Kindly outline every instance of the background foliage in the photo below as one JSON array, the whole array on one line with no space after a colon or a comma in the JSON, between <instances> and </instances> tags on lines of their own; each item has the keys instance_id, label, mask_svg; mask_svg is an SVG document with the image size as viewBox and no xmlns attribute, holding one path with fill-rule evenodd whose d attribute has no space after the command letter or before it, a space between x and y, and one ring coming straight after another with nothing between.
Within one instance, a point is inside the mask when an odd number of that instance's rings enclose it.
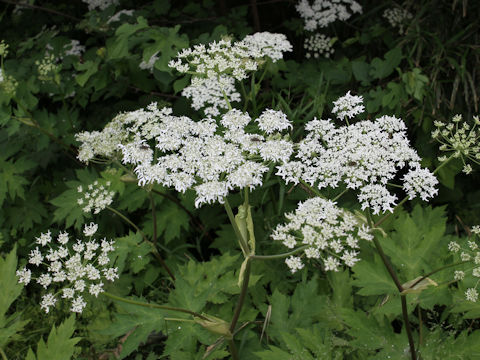
<instances>
[{"instance_id":1,"label":"background foliage","mask_svg":"<svg viewBox=\"0 0 480 360\"><path fill-rule=\"evenodd\" d=\"M388 114L403 118L409 128L409 136L428 167L437 165L438 150L430 138L434 120L446 121L459 112L467 119L478 113L480 37L479 2L449 1L362 2L363 14L329 26L324 32L337 39L332 58L306 59L302 43L307 35L292 1L120 1L120 6L90 11L82 1L29 1L18 7L14 1L0 1L0 33L9 47L9 55L2 59L2 69L18 82L14 93L0 87L0 346L3 358L18 359L200 359L219 337L181 314L138 307L100 297L90 303L80 318L66 313L43 314L38 306L40 294L17 283L15 273L34 246L34 238L47 229L77 231L94 219L77 205L77 187L100 178L111 182L117 194L112 207L131 218L150 240L156 227L157 243L145 242L141 234L109 210L94 217L105 237L117 239L116 263L122 275L108 290L113 294L152 303L162 303L229 319L240 290L237 283L241 262L228 219L220 205L194 208L194 193L178 194L155 185L148 193L118 169L94 164L87 168L77 160L75 132L99 130L119 112L138 109L154 101L172 106L176 113L200 119L180 93L189 82L189 75L178 77L167 65L180 49L228 36L237 39L257 31L284 32L295 48L284 60L266 67L265 89L248 109L254 117L266 106L283 110L295 124L302 124L315 117L331 117L331 101L351 90L364 96L367 116ZM362 247L362 260L351 270L327 274L314 267L292 276L282 261L254 262L245 308L240 319L245 326L237 337L241 359L403 359L409 357L398 292L374 248L367 244ZM468 177L461 173L461 161L451 163L438 173L442 188L430 207L416 202L406 206L383 225L386 235L382 244L403 283L454 261L447 248L449 241L465 242L471 225L480 224L480 195L478 170ZM480 305L464 300L466 285L454 282L451 269L436 273L432 278L438 285L408 296L410 318L422 359L455 358L480 359L479 323ZM301 187L291 188L272 178L250 196L259 253L275 254L282 250L268 238L272 228L310 194ZM399 5L415 14L401 36L382 16L384 10ZM44 60L46 51L55 56L55 68L42 77L35 62ZM86 50L79 56L65 55L65 46L73 39L79 40ZM158 263L154 248L162 254L177 280L173 283ZM210 353L210 359L229 358L223 344ZM124 15L117 22L107 22L120 9L134 9L133 16ZM138 66L157 52L158 58L150 72ZM354 199L345 197L340 205L352 208ZM229 201L239 206L241 197L234 193Z\"/></svg>"}]
</instances>

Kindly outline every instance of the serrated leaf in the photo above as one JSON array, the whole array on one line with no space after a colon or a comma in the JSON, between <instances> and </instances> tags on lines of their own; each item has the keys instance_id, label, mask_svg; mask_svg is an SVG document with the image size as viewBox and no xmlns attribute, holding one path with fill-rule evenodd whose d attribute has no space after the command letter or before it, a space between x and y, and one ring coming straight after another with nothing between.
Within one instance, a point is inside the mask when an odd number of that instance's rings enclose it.
<instances>
[{"instance_id":1,"label":"serrated leaf","mask_svg":"<svg viewBox=\"0 0 480 360\"><path fill-rule=\"evenodd\" d=\"M141 343L145 343L151 333L160 331L165 328L165 324L164 317L167 312L164 310L140 306L134 304L130 304L119 301L115 303L119 311L115 316L115 322L108 328L100 331L102 334L109 335L114 338L128 334L122 345L122 348L119 359L123 359L136 350L137 350ZM139 298L134 300L147 303Z\"/></svg>"},{"instance_id":2,"label":"serrated leaf","mask_svg":"<svg viewBox=\"0 0 480 360\"><path fill-rule=\"evenodd\" d=\"M30 348L27 359L46 360L68 360L72 358L76 350L75 345L82 339L78 337L71 338L75 329L75 316L72 315L57 328L53 325L46 343L42 338L37 345L36 357Z\"/></svg>"},{"instance_id":3,"label":"serrated leaf","mask_svg":"<svg viewBox=\"0 0 480 360\"><path fill-rule=\"evenodd\" d=\"M29 321L20 321L18 312L6 318L6 314L11 305L21 293L23 286L19 284L16 276L17 264L16 250L14 249L4 258L0 257L0 287L1 291L0 300L0 348L2 348L11 341L13 336L23 328Z\"/></svg>"},{"instance_id":4,"label":"serrated leaf","mask_svg":"<svg viewBox=\"0 0 480 360\"><path fill-rule=\"evenodd\" d=\"M392 294L398 291L379 256L375 254L373 260L363 260L357 263L353 268L355 279L352 283L361 289L356 293L364 296L373 295L381 295Z\"/></svg>"},{"instance_id":5,"label":"serrated leaf","mask_svg":"<svg viewBox=\"0 0 480 360\"><path fill-rule=\"evenodd\" d=\"M57 221L61 223L64 223L67 228L73 225L78 231L84 223L84 220L88 213L84 213L82 207L78 204L79 194L77 189L80 184L84 186L91 183L97 179L97 175L93 172L87 169L76 170L76 175L79 180L73 180L65 182L67 189L58 196L50 201L50 202L58 208L54 212L54 217L53 222Z\"/></svg>"},{"instance_id":6,"label":"serrated leaf","mask_svg":"<svg viewBox=\"0 0 480 360\"><path fill-rule=\"evenodd\" d=\"M17 197L24 198L25 193L24 188L29 182L22 174L36 165L33 162L23 157L16 160L7 160L3 155L0 159L0 205L2 205L7 195L13 200Z\"/></svg>"},{"instance_id":7,"label":"serrated leaf","mask_svg":"<svg viewBox=\"0 0 480 360\"><path fill-rule=\"evenodd\" d=\"M157 238L163 240L166 245L171 241L180 237L182 230L188 230L190 218L184 210L172 201L164 201L157 206ZM152 236L153 234L153 224L152 215L150 214L145 217L147 219L143 225L144 231L147 235Z\"/></svg>"}]
</instances>

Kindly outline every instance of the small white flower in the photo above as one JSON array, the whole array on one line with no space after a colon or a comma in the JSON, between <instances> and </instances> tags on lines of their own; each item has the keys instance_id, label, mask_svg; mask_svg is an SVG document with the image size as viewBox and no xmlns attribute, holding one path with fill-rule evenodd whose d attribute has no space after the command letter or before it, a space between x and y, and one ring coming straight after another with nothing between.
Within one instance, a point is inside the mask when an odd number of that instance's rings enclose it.
<instances>
[{"instance_id":1,"label":"small white flower","mask_svg":"<svg viewBox=\"0 0 480 360\"><path fill-rule=\"evenodd\" d=\"M285 262L290 269L292 273L294 273L298 270L301 270L304 266L304 265L299 257L290 256L290 257L285 260Z\"/></svg>"},{"instance_id":2,"label":"small white flower","mask_svg":"<svg viewBox=\"0 0 480 360\"><path fill-rule=\"evenodd\" d=\"M62 298L70 299L73 299L75 292L75 290L71 288L65 288L61 290L63 291Z\"/></svg>"},{"instance_id":3,"label":"small white flower","mask_svg":"<svg viewBox=\"0 0 480 360\"><path fill-rule=\"evenodd\" d=\"M465 293L466 299L469 301L476 302L478 298L478 293L476 289L474 288L468 288Z\"/></svg>"},{"instance_id":4,"label":"small white flower","mask_svg":"<svg viewBox=\"0 0 480 360\"><path fill-rule=\"evenodd\" d=\"M57 300L56 299L54 295L50 293L46 293L42 298L42 300L40 306L40 307L45 310L46 313L48 313L50 309L50 307L54 307Z\"/></svg>"},{"instance_id":5,"label":"small white flower","mask_svg":"<svg viewBox=\"0 0 480 360\"><path fill-rule=\"evenodd\" d=\"M31 271L25 267L21 270L17 270L16 273L17 277L19 277L18 283L24 283L22 284L28 285L31 280Z\"/></svg>"},{"instance_id":6,"label":"small white flower","mask_svg":"<svg viewBox=\"0 0 480 360\"><path fill-rule=\"evenodd\" d=\"M270 134L277 131L282 131L292 127L291 122L287 118L285 114L281 111L277 111L270 109L266 109L268 110L263 111L259 118L255 120L258 124L259 128L267 134Z\"/></svg>"},{"instance_id":7,"label":"small white flower","mask_svg":"<svg viewBox=\"0 0 480 360\"><path fill-rule=\"evenodd\" d=\"M70 309L73 312L78 313L82 313L83 309L86 307L86 302L84 301L82 296L78 296L72 301L72 305Z\"/></svg>"},{"instance_id":8,"label":"small white flower","mask_svg":"<svg viewBox=\"0 0 480 360\"><path fill-rule=\"evenodd\" d=\"M98 226L99 225L92 222L88 225L85 225L83 232L86 237L90 237L94 235L97 231L98 230Z\"/></svg>"},{"instance_id":9,"label":"small white flower","mask_svg":"<svg viewBox=\"0 0 480 360\"><path fill-rule=\"evenodd\" d=\"M336 114L338 119L343 120L347 118L351 118L363 112L365 108L364 109L363 102L363 96L354 96L350 94L350 91L348 91L345 96L339 98L333 102L334 106L332 113Z\"/></svg>"},{"instance_id":10,"label":"small white flower","mask_svg":"<svg viewBox=\"0 0 480 360\"><path fill-rule=\"evenodd\" d=\"M97 298L100 293L104 292L103 287L103 282L101 282L97 284L91 284L89 288L89 292L90 294L95 296Z\"/></svg>"},{"instance_id":11,"label":"small white flower","mask_svg":"<svg viewBox=\"0 0 480 360\"><path fill-rule=\"evenodd\" d=\"M42 233L39 238L38 236L36 239L36 243L42 245L42 246L46 246L47 244L51 242L52 238L51 237L51 232L49 231L46 233Z\"/></svg>"},{"instance_id":12,"label":"small white flower","mask_svg":"<svg viewBox=\"0 0 480 360\"><path fill-rule=\"evenodd\" d=\"M104 269L103 271L104 275L107 280L113 281L117 278L119 278L118 273L117 275L118 269L119 268L111 268L107 269Z\"/></svg>"},{"instance_id":13,"label":"small white flower","mask_svg":"<svg viewBox=\"0 0 480 360\"><path fill-rule=\"evenodd\" d=\"M449 242L448 246L448 250L455 253L459 251L461 249L460 245L456 242L454 241L450 241L452 242Z\"/></svg>"},{"instance_id":14,"label":"small white flower","mask_svg":"<svg viewBox=\"0 0 480 360\"><path fill-rule=\"evenodd\" d=\"M458 270L454 272L454 279L457 280L463 280L465 276L465 272L464 271L460 271Z\"/></svg>"}]
</instances>

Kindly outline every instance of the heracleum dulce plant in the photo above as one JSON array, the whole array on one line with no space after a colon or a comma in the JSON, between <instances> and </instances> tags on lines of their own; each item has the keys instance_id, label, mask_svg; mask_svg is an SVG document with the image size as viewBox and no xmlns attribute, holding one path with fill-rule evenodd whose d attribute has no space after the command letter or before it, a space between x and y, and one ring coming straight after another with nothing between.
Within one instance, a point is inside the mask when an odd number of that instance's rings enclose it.
<instances>
[{"instance_id":1,"label":"heracleum dulce plant","mask_svg":"<svg viewBox=\"0 0 480 360\"><path fill-rule=\"evenodd\" d=\"M380 226L400 205L417 197L427 201L436 195L438 182L433 171L421 166L421 159L409 142L404 121L391 114L367 120L356 119L364 112L363 97L349 93L334 101L332 109L335 119L312 119L305 124L303 138L294 141L295 121L276 108L257 109L258 116L249 115L248 103L254 104L265 75L264 68L271 62L279 61L292 47L283 34L257 33L235 42L229 39L182 50L170 64L172 69L191 75L191 83L181 92L203 116L198 122L186 116L177 116L172 109L153 103L146 108L119 114L100 131L79 132L75 139L80 143L78 159L85 163L97 163L120 167L125 173L124 178L135 179L139 187L150 193L157 184L181 193L195 192L195 207L200 208L218 203L223 205L234 230L239 251L244 259L238 274L239 295L231 298L233 309L228 318L164 304L154 304L117 296L104 291L103 277L110 282L121 276L106 255L114 250L114 244L106 240L77 240L69 253L67 249L68 236L62 232L54 243L50 233L40 235L36 242L43 247L32 250L28 261L30 265L17 271L20 283L29 284L33 278L46 291L58 283L68 281L68 287L44 293L41 308L50 313L60 299L69 300L70 311L80 313L87 305L86 296L106 296L116 301L172 312L181 312L191 315L191 321L220 337L207 353L226 346L232 359L239 359L238 339L247 324L241 324L240 319L248 292L252 269L251 264L256 261L285 261L285 270L294 273L311 266L318 272L338 271L362 261L361 246L374 246L401 295L403 316L411 358L416 359L415 345L408 319L406 296L422 279L407 285L401 284L381 245L383 235ZM257 254L249 195L253 190L262 191L267 174L277 177L290 186L300 186L310 195L309 199L298 203L294 211L287 213L271 233L271 244L281 243L286 248L284 253ZM152 241L129 219L111 207L115 193L109 190L110 183L101 180L78 187L78 206L85 212L97 214L106 208L119 215L142 235L175 285L175 278ZM349 192L357 202L353 210L342 207L342 199ZM236 211L230 206L229 197L233 194L241 194L243 202ZM455 156L472 159L462 147L449 158L442 159L441 168ZM30 266L46 266L46 272L35 278ZM467 298L472 301L477 299L476 286L468 289ZM355 2L349 2L352 12L359 12ZM85 237L95 233L85 228ZM450 139L449 133L441 132L442 137ZM48 254L41 252L45 246L49 247Z\"/></svg>"}]
</instances>

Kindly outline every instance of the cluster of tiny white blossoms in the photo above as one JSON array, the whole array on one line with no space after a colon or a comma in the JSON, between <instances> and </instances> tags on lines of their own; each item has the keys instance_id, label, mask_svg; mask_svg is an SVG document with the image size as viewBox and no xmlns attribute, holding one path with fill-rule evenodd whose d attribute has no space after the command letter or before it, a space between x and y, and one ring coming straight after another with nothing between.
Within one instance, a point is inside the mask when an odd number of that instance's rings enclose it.
<instances>
[{"instance_id":1,"label":"cluster of tiny white blossoms","mask_svg":"<svg viewBox=\"0 0 480 360\"><path fill-rule=\"evenodd\" d=\"M89 238L89 241L76 240L76 242L70 240L67 232L61 232L53 242L51 232L43 233L36 239L37 247L31 251L28 262L43 272L36 277L32 277L32 270L26 267L16 271L19 282L28 285L34 278L44 289L51 290L43 296L40 306L47 313L55 306L59 297L70 300L70 312L81 313L87 304L84 297L87 292L96 297L103 292L104 279L113 282L118 276L118 267L108 267L110 262L109 253L114 251L113 241L91 239L98 229L98 224L91 223L85 226L83 233L85 237Z\"/></svg>"},{"instance_id":2,"label":"cluster of tiny white blossoms","mask_svg":"<svg viewBox=\"0 0 480 360\"><path fill-rule=\"evenodd\" d=\"M432 133L432 137L436 140L441 143L440 150L448 153L455 158L461 158L464 166L462 171L469 175L473 170L471 164L466 163L468 160L480 166L480 147L479 143L480 137L480 128L476 128L480 123L480 119L477 115L473 117L473 126L464 121L460 126L462 119L462 115L455 115L450 123L446 124L440 121L435 121L434 124L436 128ZM447 156L442 155L437 159L442 162L447 160Z\"/></svg>"},{"instance_id":3,"label":"cluster of tiny white blossoms","mask_svg":"<svg viewBox=\"0 0 480 360\"><path fill-rule=\"evenodd\" d=\"M277 174L287 182L298 183L302 181L320 189L328 187L335 188L343 184L349 189L359 189L358 198L363 210L370 207L374 214L393 210L396 204L397 197L387 189L387 183L395 178L398 171L408 165L409 170L403 178L403 188L411 199L419 195L424 201L436 195L438 181L430 171L421 168L419 155L410 145L406 132L406 127L403 121L393 116L383 116L373 121L368 120L336 127L331 120L313 120L306 124L307 136L298 143L297 150L292 161L285 162L277 167ZM361 109L358 101L351 101L347 108L341 107L349 102L336 103L340 117L354 116Z\"/></svg>"},{"instance_id":4,"label":"cluster of tiny white blossoms","mask_svg":"<svg viewBox=\"0 0 480 360\"><path fill-rule=\"evenodd\" d=\"M408 23L413 17L413 15L405 9L399 8L400 7L395 7L391 9L386 9L383 14L383 17L388 20L388 21L393 28L397 28L398 26L398 31L401 36L404 32L404 26L409 24Z\"/></svg>"},{"instance_id":5,"label":"cluster of tiny white blossoms","mask_svg":"<svg viewBox=\"0 0 480 360\"><path fill-rule=\"evenodd\" d=\"M85 46L81 45L79 41L74 39L73 39L69 42L71 43L66 44L63 48L65 52L64 53L65 56L73 56L80 57L85 51Z\"/></svg>"},{"instance_id":6,"label":"cluster of tiny white blossoms","mask_svg":"<svg viewBox=\"0 0 480 360\"><path fill-rule=\"evenodd\" d=\"M477 288L480 281L480 248L475 240L480 236L480 225L472 226L471 232L474 237L466 243L467 246L460 245L457 241L451 241L448 245L448 249L453 253L455 257L459 257L461 261L468 262L473 262L474 267L471 271L472 276L477 279L474 286L469 288L465 292L465 296L468 301L476 302L478 299L478 293ZM464 280L467 271L461 270L454 270L454 279L458 281Z\"/></svg>"},{"instance_id":7,"label":"cluster of tiny white blossoms","mask_svg":"<svg viewBox=\"0 0 480 360\"><path fill-rule=\"evenodd\" d=\"M56 63L58 59L54 54L49 54L47 51L43 59L35 61L35 64L37 67L39 81L40 80L45 82L54 80L55 75L60 71L60 65Z\"/></svg>"},{"instance_id":8,"label":"cluster of tiny white blossoms","mask_svg":"<svg viewBox=\"0 0 480 360\"><path fill-rule=\"evenodd\" d=\"M110 6L111 5L118 5L119 1L120 0L82 0L82 2L87 4L88 6L88 10L90 11L96 9L104 10Z\"/></svg>"},{"instance_id":9,"label":"cluster of tiny white blossoms","mask_svg":"<svg viewBox=\"0 0 480 360\"><path fill-rule=\"evenodd\" d=\"M155 103L144 109L118 115L102 132L82 133L76 136L82 142L79 152L79 159L86 162L97 156L114 157L119 153L124 164L132 164L140 185L158 183L181 192L193 188L198 195L194 204L198 207L205 203L220 202L235 188L253 188L262 185L263 176L268 170L267 164L271 162L287 162L293 152L293 143L280 133L291 128L291 123L281 111L267 109L257 119L252 120L249 115L238 110L234 109L223 115L219 124L209 118L196 122L186 117L175 117L169 108L158 109ZM247 133L246 126L253 131ZM155 144L155 150L148 144Z\"/></svg>"},{"instance_id":10,"label":"cluster of tiny white blossoms","mask_svg":"<svg viewBox=\"0 0 480 360\"><path fill-rule=\"evenodd\" d=\"M310 0L302 0L296 5L296 9L305 22L304 28L308 31L313 31L317 29L326 27L337 20L345 21L351 17L355 13L362 13L362 8L359 3L353 0L314 0L312 4Z\"/></svg>"},{"instance_id":11,"label":"cluster of tiny white blossoms","mask_svg":"<svg viewBox=\"0 0 480 360\"><path fill-rule=\"evenodd\" d=\"M332 113L336 114L337 118L341 120L346 120L347 117L352 118L357 115L364 111L363 98L362 96L355 96L350 94L350 91L348 91L345 96L339 98L333 102L334 106Z\"/></svg>"},{"instance_id":12,"label":"cluster of tiny white blossoms","mask_svg":"<svg viewBox=\"0 0 480 360\"><path fill-rule=\"evenodd\" d=\"M332 38L327 36L323 34L315 34L305 39L304 47L306 50L306 57L307 59L312 57L316 59L323 55L326 58L328 58L334 53L333 44Z\"/></svg>"},{"instance_id":13,"label":"cluster of tiny white blossoms","mask_svg":"<svg viewBox=\"0 0 480 360\"><path fill-rule=\"evenodd\" d=\"M285 262L293 274L304 267L302 257L309 259L319 259L323 264L325 271L338 271L342 264L351 267L358 261L359 240L367 240L371 241L373 237L366 226L362 224L350 213L338 207L335 202L318 197L315 197L300 203L294 213L286 214L287 223L278 225L271 236L273 240L280 241L291 250L301 246L306 246L301 256L289 256Z\"/></svg>"},{"instance_id":14,"label":"cluster of tiny white blossoms","mask_svg":"<svg viewBox=\"0 0 480 360\"><path fill-rule=\"evenodd\" d=\"M111 183L110 181L99 181L97 180L90 184L84 190L82 185L78 186L77 190L80 196L76 202L82 207L83 211L89 213L93 211L94 214L97 214L111 204L115 195L114 191L109 190Z\"/></svg>"},{"instance_id":15,"label":"cluster of tiny white blossoms","mask_svg":"<svg viewBox=\"0 0 480 360\"><path fill-rule=\"evenodd\" d=\"M15 78L10 75L6 74L5 75L4 69L0 68L0 89L2 89L5 93L13 95L14 94L18 85L18 83ZM4 42L6 41L2 40L0 42L0 56L1 58L5 58L8 54L8 49L9 45Z\"/></svg>"},{"instance_id":16,"label":"cluster of tiny white blossoms","mask_svg":"<svg viewBox=\"0 0 480 360\"><path fill-rule=\"evenodd\" d=\"M230 102L239 101L240 95L235 88L235 80L240 81L247 78L249 73L256 70L268 59L275 62L282 58L284 52L292 51L292 46L283 34L274 34L265 32L246 36L243 40L235 42L225 39L205 45L200 43L192 48L184 49L178 53L176 60L171 60L169 66L182 73L194 73L191 84L183 90L182 95L192 100L194 109L198 110L205 107L204 111L206 115L216 116L220 114L220 109L228 109L228 104L225 98Z\"/></svg>"}]
</instances>

